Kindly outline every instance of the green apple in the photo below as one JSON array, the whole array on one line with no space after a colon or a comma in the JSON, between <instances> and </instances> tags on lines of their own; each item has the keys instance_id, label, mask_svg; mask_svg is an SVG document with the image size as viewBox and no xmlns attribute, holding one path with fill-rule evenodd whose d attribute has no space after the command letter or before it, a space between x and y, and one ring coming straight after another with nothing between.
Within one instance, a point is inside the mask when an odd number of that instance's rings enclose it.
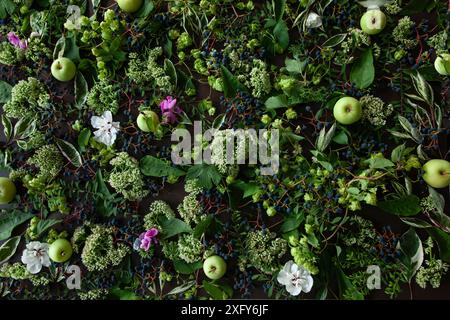
<instances>
[{"instance_id":1,"label":"green apple","mask_svg":"<svg viewBox=\"0 0 450 320\"><path fill-rule=\"evenodd\" d=\"M67 261L72 256L72 252L73 252L71 244L68 240L60 238L56 240L50 245L49 250L49 256L53 261L61 263Z\"/></svg>"},{"instance_id":2,"label":"green apple","mask_svg":"<svg viewBox=\"0 0 450 320\"><path fill-rule=\"evenodd\" d=\"M140 130L144 132L156 132L160 122L159 119L158 115L154 112L150 110L146 110L141 112L137 118L137 125Z\"/></svg>"},{"instance_id":3,"label":"green apple","mask_svg":"<svg viewBox=\"0 0 450 320\"><path fill-rule=\"evenodd\" d=\"M386 16L381 10L377 9L370 9L361 17L360 22L361 28L366 34L373 35L380 33L385 27L386 25Z\"/></svg>"},{"instance_id":4,"label":"green apple","mask_svg":"<svg viewBox=\"0 0 450 320\"><path fill-rule=\"evenodd\" d=\"M221 278L222 278L226 271L227 267L226 263L222 257L215 255L209 257L205 260L203 264L203 268L205 275L209 278L213 280L217 280Z\"/></svg>"},{"instance_id":5,"label":"green apple","mask_svg":"<svg viewBox=\"0 0 450 320\"><path fill-rule=\"evenodd\" d=\"M334 107L333 112L335 118L339 123L347 125L352 124L360 120L362 116L362 110L361 105L358 100L352 97L343 97L337 101Z\"/></svg>"},{"instance_id":6,"label":"green apple","mask_svg":"<svg viewBox=\"0 0 450 320\"><path fill-rule=\"evenodd\" d=\"M450 162L442 159L433 159L425 163L422 168L424 172L423 178L427 184L434 188L444 188L450 185Z\"/></svg>"},{"instance_id":7,"label":"green apple","mask_svg":"<svg viewBox=\"0 0 450 320\"><path fill-rule=\"evenodd\" d=\"M116 0L117 3L120 8L124 11L128 13L133 13L137 11L141 8L143 1L144 0Z\"/></svg>"},{"instance_id":8,"label":"green apple","mask_svg":"<svg viewBox=\"0 0 450 320\"><path fill-rule=\"evenodd\" d=\"M53 76L53 77L62 82L66 82L71 80L75 77L76 73L76 67L74 63L70 59L63 57L57 59L52 63L51 68L51 72Z\"/></svg>"},{"instance_id":9,"label":"green apple","mask_svg":"<svg viewBox=\"0 0 450 320\"><path fill-rule=\"evenodd\" d=\"M14 198L16 194L16 189L15 185L12 181L12 180L6 177L0 177L0 204L6 204L12 201Z\"/></svg>"},{"instance_id":10,"label":"green apple","mask_svg":"<svg viewBox=\"0 0 450 320\"><path fill-rule=\"evenodd\" d=\"M434 66L437 72L442 75L450 75L450 54L447 53L443 54L439 54L434 63Z\"/></svg>"}]
</instances>

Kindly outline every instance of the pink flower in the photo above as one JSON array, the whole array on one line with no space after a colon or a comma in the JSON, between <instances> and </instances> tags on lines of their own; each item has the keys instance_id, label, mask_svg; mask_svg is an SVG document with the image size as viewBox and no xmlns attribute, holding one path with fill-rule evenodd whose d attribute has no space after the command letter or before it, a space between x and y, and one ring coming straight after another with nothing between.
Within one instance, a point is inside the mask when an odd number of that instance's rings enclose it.
<instances>
[{"instance_id":1,"label":"pink flower","mask_svg":"<svg viewBox=\"0 0 450 320\"><path fill-rule=\"evenodd\" d=\"M163 115L168 123L175 123L177 120L177 114L181 113L183 111L176 105L177 99L173 99L171 96L167 96L160 104L160 107Z\"/></svg>"},{"instance_id":2,"label":"pink flower","mask_svg":"<svg viewBox=\"0 0 450 320\"><path fill-rule=\"evenodd\" d=\"M9 32L7 35L8 41L14 46L21 49L26 49L27 47L27 41L25 40L20 40L20 38L13 32Z\"/></svg>"},{"instance_id":3,"label":"pink flower","mask_svg":"<svg viewBox=\"0 0 450 320\"><path fill-rule=\"evenodd\" d=\"M139 248L144 250L147 251L148 251L152 243L158 243L157 239L156 238L159 233L158 229L154 228L152 228L142 233L141 234L139 237L140 245L139 243Z\"/></svg>"}]
</instances>

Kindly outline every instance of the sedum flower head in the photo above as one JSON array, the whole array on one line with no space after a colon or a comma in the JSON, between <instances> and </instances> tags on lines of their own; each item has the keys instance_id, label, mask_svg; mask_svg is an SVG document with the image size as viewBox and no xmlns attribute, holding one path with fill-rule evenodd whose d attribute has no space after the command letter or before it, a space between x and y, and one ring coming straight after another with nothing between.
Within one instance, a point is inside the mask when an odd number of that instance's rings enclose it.
<instances>
[{"instance_id":1,"label":"sedum flower head","mask_svg":"<svg viewBox=\"0 0 450 320\"><path fill-rule=\"evenodd\" d=\"M40 170L36 178L44 182L48 182L58 175L59 172L64 165L63 158L58 148L54 145L45 145L38 149L34 155L27 161L28 164L36 166Z\"/></svg>"},{"instance_id":2,"label":"sedum flower head","mask_svg":"<svg viewBox=\"0 0 450 320\"><path fill-rule=\"evenodd\" d=\"M159 224L159 219L163 217L166 218L171 218L175 217L175 214L169 205L165 202L161 200L157 200L150 204L149 209L149 213L144 216L144 228L147 229L156 228L162 232L164 231Z\"/></svg>"},{"instance_id":3,"label":"sedum flower head","mask_svg":"<svg viewBox=\"0 0 450 320\"><path fill-rule=\"evenodd\" d=\"M417 41L412 37L412 31L415 24L408 15L399 20L397 25L394 29L392 34L395 42L399 43L408 49L412 48L416 45Z\"/></svg>"},{"instance_id":4,"label":"sedum flower head","mask_svg":"<svg viewBox=\"0 0 450 320\"><path fill-rule=\"evenodd\" d=\"M203 246L200 240L196 238L191 234L185 234L180 237L177 245L179 257L188 263L192 263L201 260L202 256Z\"/></svg>"},{"instance_id":5,"label":"sedum flower head","mask_svg":"<svg viewBox=\"0 0 450 320\"><path fill-rule=\"evenodd\" d=\"M91 110L98 114L102 114L106 111L110 111L114 114L116 114L119 108L120 88L108 80L103 80L96 82L90 91L87 97L87 104Z\"/></svg>"},{"instance_id":6,"label":"sedum flower head","mask_svg":"<svg viewBox=\"0 0 450 320\"><path fill-rule=\"evenodd\" d=\"M384 102L380 98L369 95L364 95L360 100L363 112L363 118L368 121L373 125L378 126L382 126L386 124L386 121L393 112L393 106L389 104L389 105L385 106Z\"/></svg>"}]
</instances>

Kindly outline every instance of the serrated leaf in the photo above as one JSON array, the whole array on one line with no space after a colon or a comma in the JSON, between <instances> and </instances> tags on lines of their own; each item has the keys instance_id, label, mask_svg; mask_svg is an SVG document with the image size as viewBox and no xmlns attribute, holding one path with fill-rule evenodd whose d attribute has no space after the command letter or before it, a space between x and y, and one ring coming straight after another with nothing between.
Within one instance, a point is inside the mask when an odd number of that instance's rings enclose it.
<instances>
[{"instance_id":1,"label":"serrated leaf","mask_svg":"<svg viewBox=\"0 0 450 320\"><path fill-rule=\"evenodd\" d=\"M406 147L405 144L404 144L397 146L391 153L391 159L393 163L400 161L402 157Z\"/></svg>"},{"instance_id":2,"label":"serrated leaf","mask_svg":"<svg viewBox=\"0 0 450 320\"><path fill-rule=\"evenodd\" d=\"M62 220L54 219L48 219L44 220L39 220L36 226L36 230L35 232L38 237L40 235L48 229L57 224L61 222L62 222Z\"/></svg>"},{"instance_id":3,"label":"serrated leaf","mask_svg":"<svg viewBox=\"0 0 450 320\"><path fill-rule=\"evenodd\" d=\"M421 211L420 200L417 196L413 195L407 195L397 199L381 201L377 202L377 206L384 211L395 215L402 216L412 216L416 215Z\"/></svg>"},{"instance_id":4,"label":"serrated leaf","mask_svg":"<svg viewBox=\"0 0 450 320\"><path fill-rule=\"evenodd\" d=\"M237 92L240 91L246 91L245 87L239 82L236 78L226 67L222 65L221 67L221 71L223 82L223 91L226 98L232 98L236 97Z\"/></svg>"},{"instance_id":5,"label":"serrated leaf","mask_svg":"<svg viewBox=\"0 0 450 320\"><path fill-rule=\"evenodd\" d=\"M57 139L56 141L57 145L60 150L62 154L70 163L76 167L81 167L83 162L81 157L77 149L70 143L61 139Z\"/></svg>"},{"instance_id":6,"label":"serrated leaf","mask_svg":"<svg viewBox=\"0 0 450 320\"><path fill-rule=\"evenodd\" d=\"M155 157L148 155L143 157L140 161L140 169L143 174L147 176L159 177L170 176L174 176L178 177L186 174L184 171L178 168L172 167L171 163Z\"/></svg>"},{"instance_id":7,"label":"serrated leaf","mask_svg":"<svg viewBox=\"0 0 450 320\"><path fill-rule=\"evenodd\" d=\"M0 247L0 265L8 261L15 253L20 242L21 238L21 236L17 236L9 239L3 243Z\"/></svg>"},{"instance_id":8,"label":"serrated leaf","mask_svg":"<svg viewBox=\"0 0 450 320\"><path fill-rule=\"evenodd\" d=\"M198 179L199 186L207 189L211 189L214 185L218 185L222 178L222 176L215 166L206 164L201 164L199 165L194 165L190 167L187 173L187 179Z\"/></svg>"},{"instance_id":9,"label":"serrated leaf","mask_svg":"<svg viewBox=\"0 0 450 320\"><path fill-rule=\"evenodd\" d=\"M284 108L288 106L288 101L286 96L284 95L277 95L279 96L274 96L267 99L265 103L265 106L267 110L271 110L280 108Z\"/></svg>"},{"instance_id":10,"label":"serrated leaf","mask_svg":"<svg viewBox=\"0 0 450 320\"><path fill-rule=\"evenodd\" d=\"M202 261L198 261L193 263L188 263L183 260L174 260L173 262L175 270L176 271L179 273L184 274L191 274L195 272L197 270L202 268Z\"/></svg>"},{"instance_id":11,"label":"serrated leaf","mask_svg":"<svg viewBox=\"0 0 450 320\"><path fill-rule=\"evenodd\" d=\"M295 73L299 74L303 72L308 62L308 60L306 59L302 61L300 61L296 59L292 59L286 58L285 61L285 66L287 71L291 73Z\"/></svg>"},{"instance_id":12,"label":"serrated leaf","mask_svg":"<svg viewBox=\"0 0 450 320\"><path fill-rule=\"evenodd\" d=\"M6 103L10 100L11 96L12 86L8 83L4 81L0 81L0 104L2 104Z\"/></svg>"},{"instance_id":13,"label":"serrated leaf","mask_svg":"<svg viewBox=\"0 0 450 320\"><path fill-rule=\"evenodd\" d=\"M343 145L349 144L348 143L348 138L347 134L343 131L340 131L339 133L334 136L332 140L337 143Z\"/></svg>"},{"instance_id":14,"label":"serrated leaf","mask_svg":"<svg viewBox=\"0 0 450 320\"><path fill-rule=\"evenodd\" d=\"M212 215L208 215L205 219L201 220L196 226L193 232L193 236L196 238L200 238L206 231L209 226L213 220L213 216Z\"/></svg>"}]
</instances>

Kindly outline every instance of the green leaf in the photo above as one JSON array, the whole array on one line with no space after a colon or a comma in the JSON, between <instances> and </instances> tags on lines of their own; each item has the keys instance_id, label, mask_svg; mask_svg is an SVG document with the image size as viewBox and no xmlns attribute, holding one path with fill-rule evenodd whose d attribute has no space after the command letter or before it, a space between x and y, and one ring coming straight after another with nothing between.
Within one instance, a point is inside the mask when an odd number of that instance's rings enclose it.
<instances>
[{"instance_id":1,"label":"green leaf","mask_svg":"<svg viewBox=\"0 0 450 320\"><path fill-rule=\"evenodd\" d=\"M334 136L334 135L336 128L336 123L334 123L331 128L327 131L326 127L323 127L316 142L316 147L319 152L322 152L327 148L331 141Z\"/></svg>"},{"instance_id":2,"label":"green leaf","mask_svg":"<svg viewBox=\"0 0 450 320\"><path fill-rule=\"evenodd\" d=\"M0 19L5 19L10 15L12 15L16 8L16 6L12 0L1 0L0 3Z\"/></svg>"},{"instance_id":3,"label":"green leaf","mask_svg":"<svg viewBox=\"0 0 450 320\"><path fill-rule=\"evenodd\" d=\"M196 270L201 269L203 265L201 260L193 263L188 263L183 260L174 260L173 262L175 270L176 271L179 273L184 274L191 274L195 272Z\"/></svg>"},{"instance_id":4,"label":"green leaf","mask_svg":"<svg viewBox=\"0 0 450 320\"><path fill-rule=\"evenodd\" d=\"M351 69L350 78L351 81L356 84L357 89L364 89L370 86L374 80L375 72L373 61L372 49L370 48L364 51L361 55L353 64Z\"/></svg>"},{"instance_id":5,"label":"green leaf","mask_svg":"<svg viewBox=\"0 0 450 320\"><path fill-rule=\"evenodd\" d=\"M16 123L14 127L14 132L13 134L16 139L24 139L28 137L35 129L36 125L36 123L33 119L29 118L20 118Z\"/></svg>"},{"instance_id":6,"label":"green leaf","mask_svg":"<svg viewBox=\"0 0 450 320\"><path fill-rule=\"evenodd\" d=\"M61 222L63 220L51 219L47 219L45 220L39 220L39 221L36 226L36 230L35 232L37 236L41 235L44 232L51 227Z\"/></svg>"},{"instance_id":7,"label":"green leaf","mask_svg":"<svg viewBox=\"0 0 450 320\"><path fill-rule=\"evenodd\" d=\"M343 131L341 131L335 135L332 140L337 143L340 144L344 145L348 144L348 138L347 134Z\"/></svg>"},{"instance_id":8,"label":"green leaf","mask_svg":"<svg viewBox=\"0 0 450 320\"><path fill-rule=\"evenodd\" d=\"M171 79L172 82L176 87L177 83L177 74L176 69L174 65L171 60L167 59L165 59L164 62L164 68L165 72Z\"/></svg>"},{"instance_id":9,"label":"green leaf","mask_svg":"<svg viewBox=\"0 0 450 320\"><path fill-rule=\"evenodd\" d=\"M331 37L325 41L322 45L322 47L334 47L338 45L344 41L347 35L347 33L342 33L344 34L338 34Z\"/></svg>"},{"instance_id":10,"label":"green leaf","mask_svg":"<svg viewBox=\"0 0 450 320\"><path fill-rule=\"evenodd\" d=\"M182 293L186 291L196 284L196 282L197 281L193 280L186 283L176 287L167 293L166 295L174 295Z\"/></svg>"},{"instance_id":11,"label":"green leaf","mask_svg":"<svg viewBox=\"0 0 450 320\"><path fill-rule=\"evenodd\" d=\"M183 170L174 167L168 162L158 158L148 155L143 157L140 161L140 169L143 174L147 176L160 177L168 176L170 175L178 177L187 174Z\"/></svg>"},{"instance_id":12,"label":"green leaf","mask_svg":"<svg viewBox=\"0 0 450 320\"><path fill-rule=\"evenodd\" d=\"M308 62L308 60L306 59L302 61L300 61L296 59L292 59L286 58L285 62L286 70L291 73L297 73L299 74L303 72Z\"/></svg>"},{"instance_id":13,"label":"green leaf","mask_svg":"<svg viewBox=\"0 0 450 320\"><path fill-rule=\"evenodd\" d=\"M236 78L226 67L222 65L221 68L221 73L223 81L223 91L226 98L234 98L239 90L242 91L246 91L246 89Z\"/></svg>"},{"instance_id":14,"label":"green leaf","mask_svg":"<svg viewBox=\"0 0 450 320\"><path fill-rule=\"evenodd\" d=\"M9 238L11 234L15 227L23 223L33 217L32 213L27 213L15 210L0 214L0 241Z\"/></svg>"},{"instance_id":15,"label":"green leaf","mask_svg":"<svg viewBox=\"0 0 450 320\"><path fill-rule=\"evenodd\" d=\"M78 137L77 141L79 146L82 151L88 146L90 137L91 137L91 132L89 128L86 128L82 129L78 136Z\"/></svg>"},{"instance_id":16,"label":"green leaf","mask_svg":"<svg viewBox=\"0 0 450 320\"><path fill-rule=\"evenodd\" d=\"M0 247L0 265L4 263L10 259L15 253L20 242L21 238L21 236L17 236L9 239L3 243Z\"/></svg>"},{"instance_id":17,"label":"green leaf","mask_svg":"<svg viewBox=\"0 0 450 320\"><path fill-rule=\"evenodd\" d=\"M406 233L402 235L399 241L399 248L403 254L400 257L401 263L407 267L407 276L409 281L410 281L422 264L424 259L424 255L422 243L420 239L412 227Z\"/></svg>"},{"instance_id":18,"label":"green leaf","mask_svg":"<svg viewBox=\"0 0 450 320\"><path fill-rule=\"evenodd\" d=\"M280 228L280 233L286 233L293 230L297 229L304 220L304 216L303 212L301 212L298 214L289 216L285 219Z\"/></svg>"},{"instance_id":19,"label":"green leaf","mask_svg":"<svg viewBox=\"0 0 450 320\"><path fill-rule=\"evenodd\" d=\"M266 100L265 105L267 110L271 110L275 109L288 107L288 101L286 96L282 94L282 95L275 96L271 97Z\"/></svg>"},{"instance_id":20,"label":"green leaf","mask_svg":"<svg viewBox=\"0 0 450 320\"><path fill-rule=\"evenodd\" d=\"M391 155L391 159L393 163L400 161L406 148L405 144L403 144L398 146L392 151Z\"/></svg>"},{"instance_id":21,"label":"green leaf","mask_svg":"<svg viewBox=\"0 0 450 320\"><path fill-rule=\"evenodd\" d=\"M193 236L196 238L200 238L206 231L210 225L213 220L213 216L212 215L208 215L205 219L201 220L196 226L193 232Z\"/></svg>"},{"instance_id":22,"label":"green leaf","mask_svg":"<svg viewBox=\"0 0 450 320\"><path fill-rule=\"evenodd\" d=\"M213 299L218 300L223 300L228 298L228 296L220 287L213 283L203 280L202 285L205 290Z\"/></svg>"},{"instance_id":23,"label":"green leaf","mask_svg":"<svg viewBox=\"0 0 450 320\"><path fill-rule=\"evenodd\" d=\"M201 164L199 165L194 165L190 167L187 173L187 179L198 179L199 186L207 189L211 189L214 185L218 185L221 181L222 177L220 173L214 165Z\"/></svg>"},{"instance_id":24,"label":"green leaf","mask_svg":"<svg viewBox=\"0 0 450 320\"><path fill-rule=\"evenodd\" d=\"M274 7L275 19L276 21L280 21L283 17L285 10L286 4L286 0L275 0L274 3Z\"/></svg>"},{"instance_id":25,"label":"green leaf","mask_svg":"<svg viewBox=\"0 0 450 320\"><path fill-rule=\"evenodd\" d=\"M4 129L4 133L7 140L8 140L11 138L12 132L12 124L10 119L4 114L2 114L1 117L1 121Z\"/></svg>"},{"instance_id":26,"label":"green leaf","mask_svg":"<svg viewBox=\"0 0 450 320\"><path fill-rule=\"evenodd\" d=\"M423 98L423 100L427 102L429 106L434 106L434 94L433 90L431 86L419 72L417 72L410 75L413 81L413 84L417 93Z\"/></svg>"},{"instance_id":27,"label":"green leaf","mask_svg":"<svg viewBox=\"0 0 450 320\"><path fill-rule=\"evenodd\" d=\"M95 196L94 199L96 209L102 216L108 217L116 214L117 211L116 200L109 190L103 178L102 174L99 169L96 173L96 178L91 184L91 188Z\"/></svg>"},{"instance_id":28,"label":"green leaf","mask_svg":"<svg viewBox=\"0 0 450 320\"><path fill-rule=\"evenodd\" d=\"M144 3L141 8L136 14L136 16L140 18L144 18L148 16L153 10L154 9L154 5L152 1L150 0L144 0Z\"/></svg>"},{"instance_id":29,"label":"green leaf","mask_svg":"<svg viewBox=\"0 0 450 320\"><path fill-rule=\"evenodd\" d=\"M370 168L373 169L382 169L395 166L395 164L391 161L385 158L371 158L367 160L364 162L368 163Z\"/></svg>"},{"instance_id":30,"label":"green leaf","mask_svg":"<svg viewBox=\"0 0 450 320\"><path fill-rule=\"evenodd\" d=\"M163 231L163 239L166 239L181 233L188 233L192 232L192 231L191 227L181 220L176 218L170 218L168 219L166 218L161 220L161 227Z\"/></svg>"},{"instance_id":31,"label":"green leaf","mask_svg":"<svg viewBox=\"0 0 450 320\"><path fill-rule=\"evenodd\" d=\"M352 283L342 270L340 266L336 270L337 274L339 289L341 294L341 298L344 298L344 294L346 299L353 300L364 300L364 295L360 292L357 289Z\"/></svg>"},{"instance_id":32,"label":"green leaf","mask_svg":"<svg viewBox=\"0 0 450 320\"><path fill-rule=\"evenodd\" d=\"M261 188L259 184L253 183L246 183L242 181L239 181L233 185L235 186L243 192L243 198L246 198L251 196L261 190Z\"/></svg>"},{"instance_id":33,"label":"green leaf","mask_svg":"<svg viewBox=\"0 0 450 320\"><path fill-rule=\"evenodd\" d=\"M57 139L56 142L60 150L63 155L70 163L76 167L81 167L83 162L81 157L79 153L75 147L70 143L61 139Z\"/></svg>"},{"instance_id":34,"label":"green leaf","mask_svg":"<svg viewBox=\"0 0 450 320\"><path fill-rule=\"evenodd\" d=\"M381 201L377 202L377 206L384 211L395 215L402 216L413 216L418 214L421 210L420 204L420 200L417 196L413 195L407 195L400 198L391 200Z\"/></svg>"},{"instance_id":35,"label":"green leaf","mask_svg":"<svg viewBox=\"0 0 450 320\"><path fill-rule=\"evenodd\" d=\"M404 223L410 226L417 228L428 228L432 227L432 225L420 219L414 218L400 218Z\"/></svg>"},{"instance_id":36,"label":"green leaf","mask_svg":"<svg viewBox=\"0 0 450 320\"><path fill-rule=\"evenodd\" d=\"M427 229L427 231L433 239L437 242L439 250L440 258L444 261L448 263L450 263L450 235L447 233L437 228L429 228L431 229Z\"/></svg>"},{"instance_id":37,"label":"green leaf","mask_svg":"<svg viewBox=\"0 0 450 320\"><path fill-rule=\"evenodd\" d=\"M134 291L121 289L119 288L112 288L109 293L112 297L121 300L139 300L141 299Z\"/></svg>"},{"instance_id":38,"label":"green leaf","mask_svg":"<svg viewBox=\"0 0 450 320\"><path fill-rule=\"evenodd\" d=\"M81 109L82 107L85 103L87 99L88 91L88 85L85 79L85 78L81 72L77 72L77 74L75 80L74 88L75 100L75 104L78 109Z\"/></svg>"},{"instance_id":39,"label":"green leaf","mask_svg":"<svg viewBox=\"0 0 450 320\"><path fill-rule=\"evenodd\" d=\"M288 28L285 22L283 21L278 21L275 26L273 30L273 34L275 38L276 42L283 50L287 48L289 44L289 37Z\"/></svg>"},{"instance_id":40,"label":"green leaf","mask_svg":"<svg viewBox=\"0 0 450 320\"><path fill-rule=\"evenodd\" d=\"M0 104L2 104L6 103L10 100L11 96L12 86L8 83L4 81L0 81Z\"/></svg>"}]
</instances>

